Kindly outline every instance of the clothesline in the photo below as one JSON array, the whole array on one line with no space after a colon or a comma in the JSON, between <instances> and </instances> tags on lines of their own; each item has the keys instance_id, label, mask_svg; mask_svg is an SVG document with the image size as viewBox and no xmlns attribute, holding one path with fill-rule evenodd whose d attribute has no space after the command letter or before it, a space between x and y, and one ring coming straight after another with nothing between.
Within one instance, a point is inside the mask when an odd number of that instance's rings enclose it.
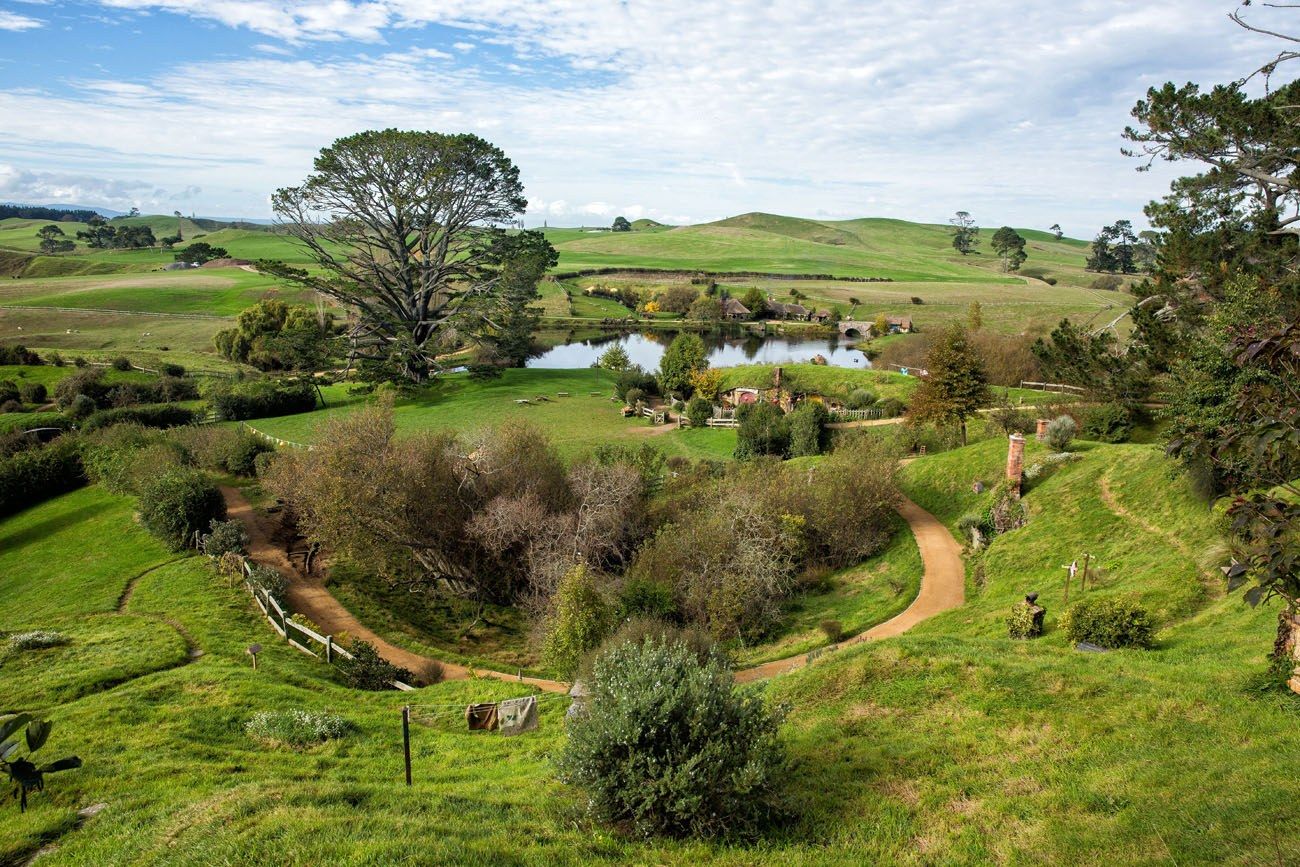
<instances>
[{"instance_id":1,"label":"clothesline","mask_svg":"<svg viewBox=\"0 0 1300 867\"><path fill-rule=\"evenodd\" d=\"M452 703L411 703L403 705L413 710L429 708L440 708L457 709L460 713L469 705L481 702L463 701ZM508 699L498 699L496 702L532 697L539 702L543 702L571 698L567 694L553 693L539 693L512 697Z\"/></svg>"}]
</instances>

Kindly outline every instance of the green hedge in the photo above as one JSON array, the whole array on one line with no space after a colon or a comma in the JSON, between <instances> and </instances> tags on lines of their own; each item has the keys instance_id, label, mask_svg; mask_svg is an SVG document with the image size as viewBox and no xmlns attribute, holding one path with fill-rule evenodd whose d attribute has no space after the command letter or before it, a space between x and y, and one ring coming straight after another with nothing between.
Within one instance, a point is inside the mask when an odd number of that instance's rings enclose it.
<instances>
[{"instance_id":1,"label":"green hedge","mask_svg":"<svg viewBox=\"0 0 1300 867\"><path fill-rule=\"evenodd\" d=\"M0 516L6 516L82 486L87 482L81 461L77 442L69 437L62 437L47 446L23 451L0 462Z\"/></svg>"},{"instance_id":2,"label":"green hedge","mask_svg":"<svg viewBox=\"0 0 1300 867\"><path fill-rule=\"evenodd\" d=\"M1108 648L1138 647L1147 648L1152 646L1155 627L1153 616L1141 605L1132 599L1112 596L1089 597L1072 605L1062 617L1060 626L1071 642L1087 642Z\"/></svg>"},{"instance_id":3,"label":"green hedge","mask_svg":"<svg viewBox=\"0 0 1300 867\"><path fill-rule=\"evenodd\" d=\"M97 411L87 418L80 427L84 433L122 423L135 423L146 427L163 428L176 427L194 423L198 414L193 410L173 404L152 404L117 408Z\"/></svg>"},{"instance_id":4,"label":"green hedge","mask_svg":"<svg viewBox=\"0 0 1300 867\"><path fill-rule=\"evenodd\" d=\"M281 383L269 380L253 380L221 386L212 392L210 399L215 410L226 420L243 420L294 414L314 410L317 398L315 387L310 382L293 382Z\"/></svg>"}]
</instances>

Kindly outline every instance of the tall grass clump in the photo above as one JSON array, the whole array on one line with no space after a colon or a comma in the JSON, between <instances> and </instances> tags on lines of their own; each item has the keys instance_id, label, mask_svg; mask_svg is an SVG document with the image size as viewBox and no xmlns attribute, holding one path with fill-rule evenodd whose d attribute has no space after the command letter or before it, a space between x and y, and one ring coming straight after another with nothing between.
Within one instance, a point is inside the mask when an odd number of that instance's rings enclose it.
<instances>
[{"instance_id":1,"label":"tall grass clump","mask_svg":"<svg viewBox=\"0 0 1300 867\"><path fill-rule=\"evenodd\" d=\"M264 711L256 713L245 725L245 730L249 737L262 744L275 747L285 746L297 749L301 749L344 737L351 731L352 725L342 717L325 712L294 709L285 711Z\"/></svg>"}]
</instances>

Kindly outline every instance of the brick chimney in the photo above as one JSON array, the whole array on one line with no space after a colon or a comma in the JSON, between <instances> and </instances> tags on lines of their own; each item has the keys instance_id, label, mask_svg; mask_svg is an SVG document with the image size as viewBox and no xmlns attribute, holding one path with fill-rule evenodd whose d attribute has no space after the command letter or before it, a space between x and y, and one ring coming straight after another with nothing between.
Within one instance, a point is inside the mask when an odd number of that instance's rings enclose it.
<instances>
[{"instance_id":1,"label":"brick chimney","mask_svg":"<svg viewBox=\"0 0 1300 867\"><path fill-rule=\"evenodd\" d=\"M1025 439L1021 434L1010 434L1009 439L1009 448L1006 467L1006 477L1011 482L1018 494L1022 482Z\"/></svg>"},{"instance_id":2,"label":"brick chimney","mask_svg":"<svg viewBox=\"0 0 1300 867\"><path fill-rule=\"evenodd\" d=\"M1041 440L1045 437L1048 425L1050 420L1048 419L1040 418L1036 420L1036 435L1037 439Z\"/></svg>"}]
</instances>

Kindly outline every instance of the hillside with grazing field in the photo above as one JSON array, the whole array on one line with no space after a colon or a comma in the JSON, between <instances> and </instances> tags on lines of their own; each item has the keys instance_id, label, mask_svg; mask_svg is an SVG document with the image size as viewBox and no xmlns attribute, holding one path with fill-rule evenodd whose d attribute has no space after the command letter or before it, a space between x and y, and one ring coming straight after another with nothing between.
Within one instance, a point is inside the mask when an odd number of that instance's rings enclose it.
<instances>
[{"instance_id":1,"label":"hillside with grazing field","mask_svg":"<svg viewBox=\"0 0 1300 867\"><path fill-rule=\"evenodd\" d=\"M794 816L756 845L636 840L590 822L573 791L555 781L551 759L563 741L563 702L544 702L540 730L512 739L464 731L462 705L529 691L498 681L455 681L406 694L354 692L336 683L326 667L277 641L246 595L195 558L177 559L133 524L131 501L89 487L0 521L0 630L53 629L65 635L62 646L0 653L0 668L17 704L53 718L50 754L79 754L86 766L52 776L26 812L0 810L0 859L21 862L44 846L48 865L138 862L259 864L271 857L345 864L490 859L508 850L521 863L790 863L1189 862L1290 863L1300 854L1289 828L1300 786L1293 773L1300 703L1264 676L1276 611L1250 609L1203 579L1220 542L1211 509L1193 498L1156 448L1081 444L1082 459L1041 475L1025 492L1029 524L997 538L971 563L966 606L923 623L904 636L834 652L758 688L789 709L782 735L793 759L787 792ZM1156 613L1159 628L1153 650L1077 652L1060 635L1063 563L1086 551L1101 568L1087 595L1138 594ZM903 473L907 493L953 526L980 501L970 483L998 477L1005 445L994 441L915 461ZM244 728L259 711L332 712L345 722L340 737L298 750L254 740ZM1011 604L1031 589L1048 608L1048 633L1036 641L1009 641L1003 620ZM413 787L403 785L398 710L413 704ZM256 673L243 650L254 641L264 646ZM900 566L915 556L903 547L880 556ZM847 591L830 611L858 611ZM103 804L89 819L76 811Z\"/></svg>"}]
</instances>

